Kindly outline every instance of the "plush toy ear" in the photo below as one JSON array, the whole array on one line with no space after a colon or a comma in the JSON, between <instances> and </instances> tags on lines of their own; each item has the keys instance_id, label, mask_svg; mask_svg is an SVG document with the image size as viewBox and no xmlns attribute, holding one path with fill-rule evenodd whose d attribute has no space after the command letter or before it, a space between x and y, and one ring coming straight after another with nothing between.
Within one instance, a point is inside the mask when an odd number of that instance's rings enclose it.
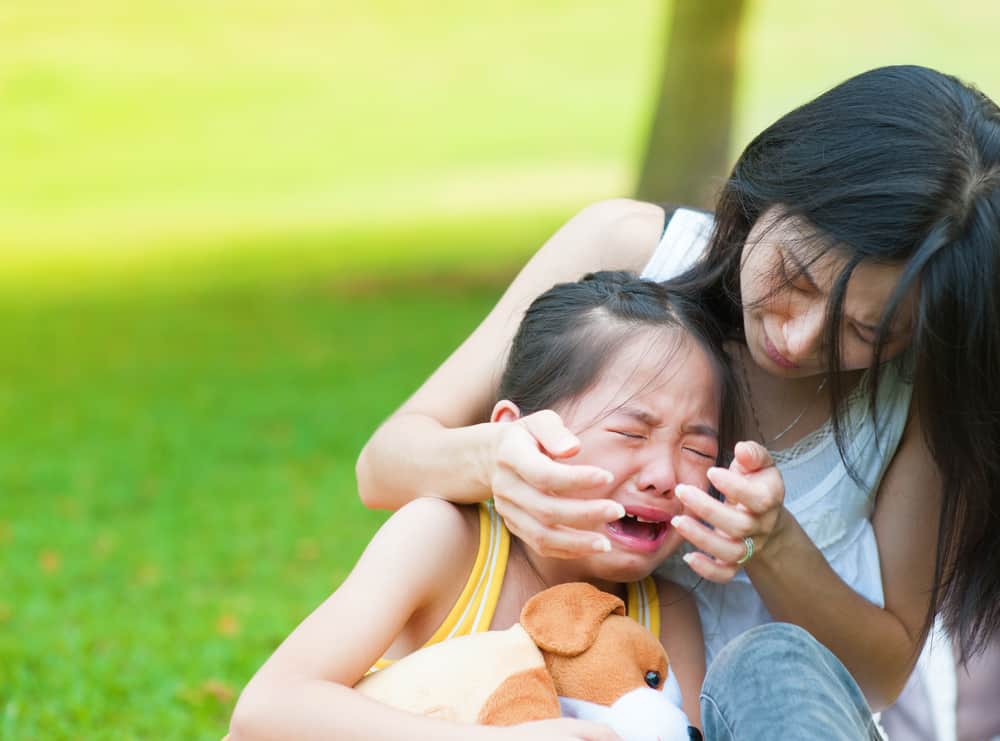
<instances>
[{"instance_id":1,"label":"plush toy ear","mask_svg":"<svg viewBox=\"0 0 1000 741\"><path fill-rule=\"evenodd\" d=\"M563 656L577 656L594 643L601 625L610 614L625 615L625 606L621 599L586 583L565 583L542 591L527 601L522 610L520 617L521 624L538 647L544 651Z\"/></svg>"}]
</instances>

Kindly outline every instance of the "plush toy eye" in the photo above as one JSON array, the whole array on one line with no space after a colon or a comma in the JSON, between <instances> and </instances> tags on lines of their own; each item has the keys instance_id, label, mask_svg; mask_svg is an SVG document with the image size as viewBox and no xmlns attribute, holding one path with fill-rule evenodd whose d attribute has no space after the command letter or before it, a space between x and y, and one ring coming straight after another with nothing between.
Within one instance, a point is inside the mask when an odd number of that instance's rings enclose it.
<instances>
[{"instance_id":1,"label":"plush toy eye","mask_svg":"<svg viewBox=\"0 0 1000 741\"><path fill-rule=\"evenodd\" d=\"M648 671L644 677L646 684L650 687L654 689L658 689L661 682L661 678L659 672L655 671Z\"/></svg>"}]
</instances>

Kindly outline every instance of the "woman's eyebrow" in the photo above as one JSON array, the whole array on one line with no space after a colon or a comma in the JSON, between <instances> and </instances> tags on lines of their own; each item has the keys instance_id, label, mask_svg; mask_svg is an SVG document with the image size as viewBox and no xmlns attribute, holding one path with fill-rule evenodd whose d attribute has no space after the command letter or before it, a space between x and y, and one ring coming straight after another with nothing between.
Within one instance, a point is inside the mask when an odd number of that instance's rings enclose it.
<instances>
[{"instance_id":1,"label":"woman's eyebrow","mask_svg":"<svg viewBox=\"0 0 1000 741\"><path fill-rule=\"evenodd\" d=\"M815 280L809 271L807 265L800 260L796 254L790 249L786 247L783 252L794 264L797 271L797 275L803 277L810 285L814 290L819 291L819 287Z\"/></svg>"}]
</instances>

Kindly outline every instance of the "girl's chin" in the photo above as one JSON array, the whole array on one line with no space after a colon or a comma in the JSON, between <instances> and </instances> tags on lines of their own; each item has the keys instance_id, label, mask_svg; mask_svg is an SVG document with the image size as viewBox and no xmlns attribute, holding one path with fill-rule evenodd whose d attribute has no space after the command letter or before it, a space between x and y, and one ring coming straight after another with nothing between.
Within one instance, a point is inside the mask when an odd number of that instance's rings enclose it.
<instances>
[{"instance_id":1,"label":"girl's chin","mask_svg":"<svg viewBox=\"0 0 1000 741\"><path fill-rule=\"evenodd\" d=\"M617 553L613 550L610 554L605 554L601 564L595 566L594 577L599 580L615 583L626 583L639 581L652 574L665 558L652 555L627 554ZM614 558L617 556L626 556L622 558Z\"/></svg>"}]
</instances>

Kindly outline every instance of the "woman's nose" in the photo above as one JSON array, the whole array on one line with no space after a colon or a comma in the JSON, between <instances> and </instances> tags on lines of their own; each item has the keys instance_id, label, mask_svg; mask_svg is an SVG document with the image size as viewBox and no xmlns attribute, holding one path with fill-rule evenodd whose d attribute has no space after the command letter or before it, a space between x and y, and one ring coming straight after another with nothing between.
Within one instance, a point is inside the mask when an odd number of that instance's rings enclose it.
<instances>
[{"instance_id":1,"label":"woman's nose","mask_svg":"<svg viewBox=\"0 0 1000 741\"><path fill-rule=\"evenodd\" d=\"M783 327L783 333L788 359L795 362L809 358L814 355L821 342L825 315L825 310L822 304L818 303L805 308L787 319Z\"/></svg>"}]
</instances>

